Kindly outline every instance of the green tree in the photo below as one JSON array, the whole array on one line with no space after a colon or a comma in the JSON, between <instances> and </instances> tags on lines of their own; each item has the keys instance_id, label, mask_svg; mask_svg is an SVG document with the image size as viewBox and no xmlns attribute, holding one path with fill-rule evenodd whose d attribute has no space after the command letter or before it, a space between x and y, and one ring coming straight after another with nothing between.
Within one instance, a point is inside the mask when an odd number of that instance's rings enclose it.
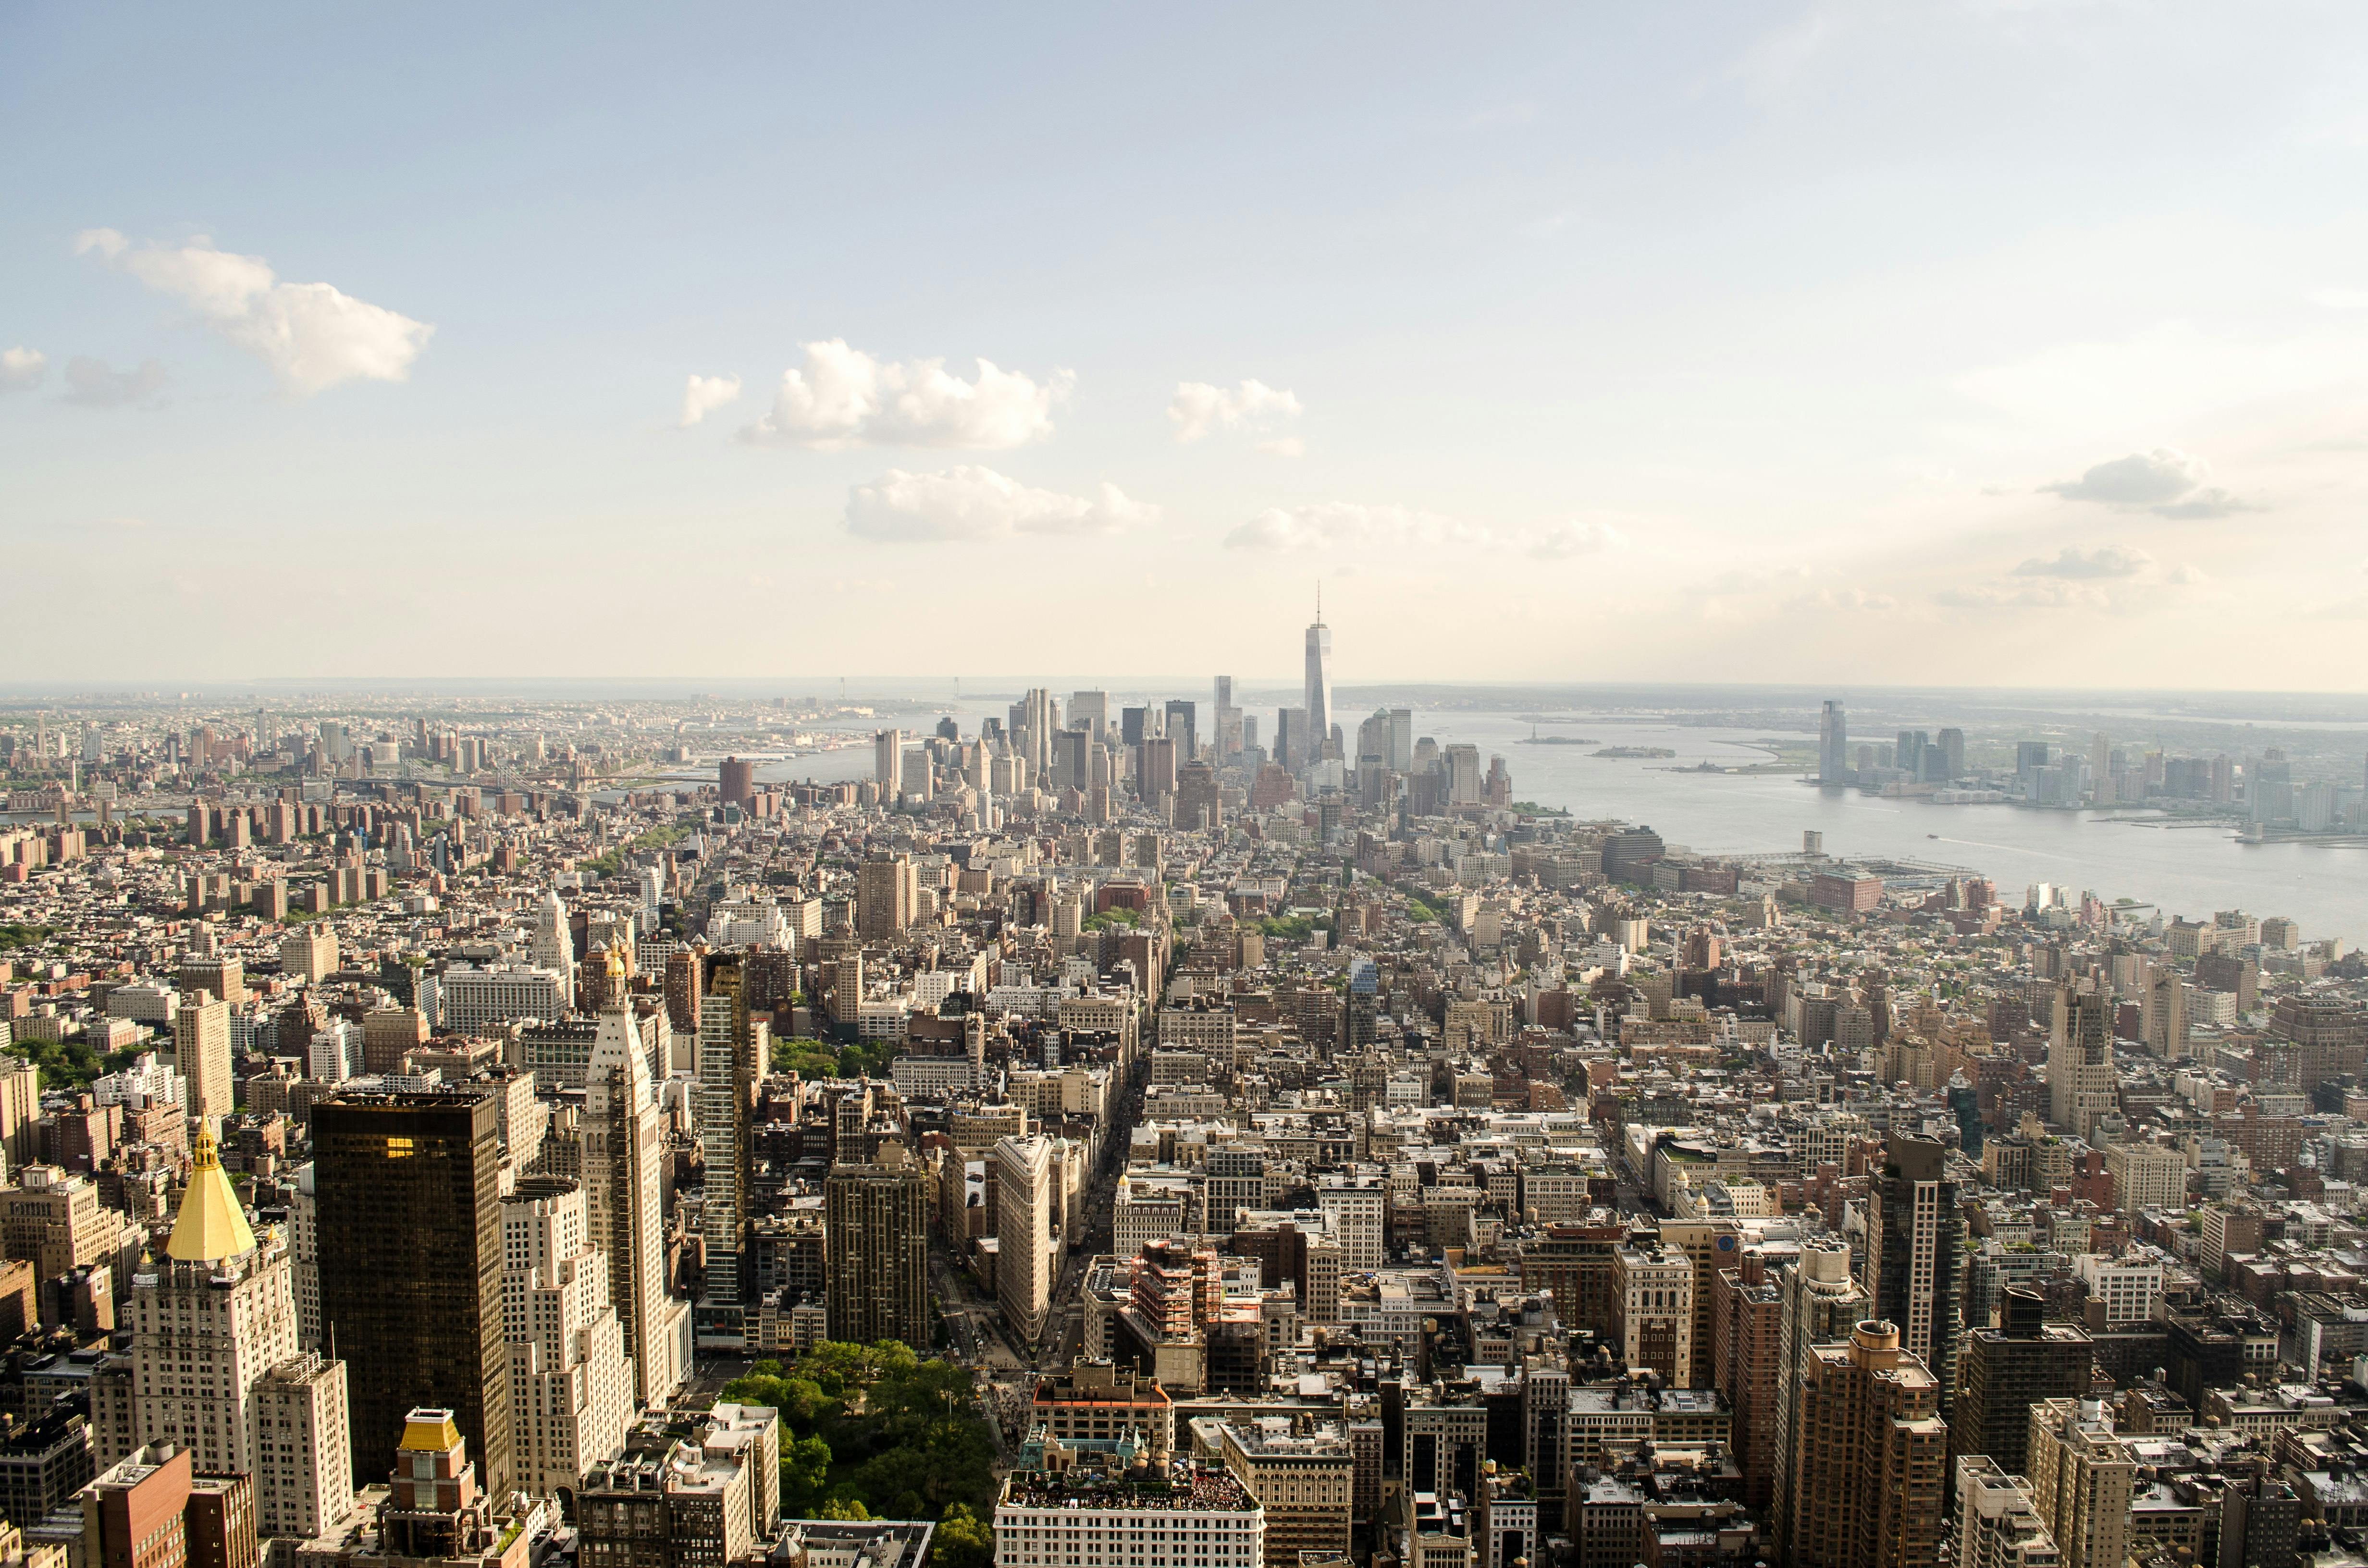
<instances>
[{"instance_id":1,"label":"green tree","mask_svg":"<svg viewBox=\"0 0 2368 1568\"><path fill-rule=\"evenodd\" d=\"M969 1504L958 1503L948 1505L932 1540L932 1562L939 1568L992 1568L995 1544L991 1528Z\"/></svg>"},{"instance_id":2,"label":"green tree","mask_svg":"<svg viewBox=\"0 0 2368 1568\"><path fill-rule=\"evenodd\" d=\"M813 1512L828 1483L833 1456L830 1447L818 1436L807 1436L786 1447L781 1462L781 1492L783 1511L796 1517L815 1517Z\"/></svg>"},{"instance_id":3,"label":"green tree","mask_svg":"<svg viewBox=\"0 0 2368 1568\"><path fill-rule=\"evenodd\" d=\"M784 1509L806 1517L860 1517L827 1514L829 1506L861 1506L868 1517L924 1517L960 1503L982 1510L992 1502L994 1450L970 1371L939 1359L924 1360L905 1343L885 1340L868 1345L830 1341L808 1348L795 1362L760 1361L723 1391L724 1399L769 1405L782 1413L787 1447L782 1464Z\"/></svg>"},{"instance_id":4,"label":"green tree","mask_svg":"<svg viewBox=\"0 0 2368 1568\"><path fill-rule=\"evenodd\" d=\"M775 1040L772 1046L771 1067L777 1073L795 1072L805 1077L814 1078L833 1076L837 1074L838 1056L835 1049L822 1041L811 1040Z\"/></svg>"}]
</instances>

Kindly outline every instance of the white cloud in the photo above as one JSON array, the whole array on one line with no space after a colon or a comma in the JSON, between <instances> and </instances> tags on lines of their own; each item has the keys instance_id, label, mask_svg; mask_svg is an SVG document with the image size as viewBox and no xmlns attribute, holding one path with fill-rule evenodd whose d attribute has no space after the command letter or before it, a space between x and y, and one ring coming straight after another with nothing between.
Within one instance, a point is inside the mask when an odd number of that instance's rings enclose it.
<instances>
[{"instance_id":1,"label":"white cloud","mask_svg":"<svg viewBox=\"0 0 2368 1568\"><path fill-rule=\"evenodd\" d=\"M1597 520L1567 521L1538 529L1500 529L1436 514L1394 506L1370 506L1349 503L1322 503L1292 507L1269 507L1225 535L1227 548L1273 551L1340 551L1447 548L1519 551L1539 559L1567 559L1626 548L1628 538L1611 523Z\"/></svg>"},{"instance_id":2,"label":"white cloud","mask_svg":"<svg viewBox=\"0 0 2368 1568\"><path fill-rule=\"evenodd\" d=\"M1179 442L1196 442L1217 430L1267 430L1303 413L1303 406L1292 392L1272 388L1252 378L1231 389L1202 382L1179 382L1167 411ZM1304 448L1294 440L1290 449L1275 455L1297 456ZM1260 450L1272 450L1283 443L1262 444Z\"/></svg>"},{"instance_id":3,"label":"white cloud","mask_svg":"<svg viewBox=\"0 0 2368 1568\"><path fill-rule=\"evenodd\" d=\"M1974 609L2054 608L2112 609L2112 600L2102 589L2080 583L2045 579L2023 582L1980 585L1940 591L1932 596L1935 602L1949 608Z\"/></svg>"},{"instance_id":4,"label":"white cloud","mask_svg":"<svg viewBox=\"0 0 2368 1568\"><path fill-rule=\"evenodd\" d=\"M1285 458L1297 458L1304 455L1305 444L1302 438L1294 437L1285 437L1256 443L1255 449L1263 454Z\"/></svg>"},{"instance_id":5,"label":"white cloud","mask_svg":"<svg viewBox=\"0 0 2368 1568\"><path fill-rule=\"evenodd\" d=\"M1224 542L1228 548L1279 551L1318 550L1360 550L1417 546L1485 546L1497 542L1490 529L1434 514L1392 506L1372 506L1350 503L1323 503L1287 508L1268 508L1227 534Z\"/></svg>"},{"instance_id":6,"label":"white cloud","mask_svg":"<svg viewBox=\"0 0 2368 1568\"><path fill-rule=\"evenodd\" d=\"M2368 290L2346 288L2324 288L2314 291L2310 296L2311 301L2327 309L2341 311L2356 311L2368 310Z\"/></svg>"},{"instance_id":7,"label":"white cloud","mask_svg":"<svg viewBox=\"0 0 2368 1568\"><path fill-rule=\"evenodd\" d=\"M1741 595L1760 592L1775 587L1787 581L1807 579L1815 574L1804 564L1793 563L1727 569L1711 580L1709 586L1712 593L1719 595Z\"/></svg>"},{"instance_id":8,"label":"white cloud","mask_svg":"<svg viewBox=\"0 0 2368 1568\"><path fill-rule=\"evenodd\" d=\"M2153 508L2157 516L2179 520L2208 519L2263 509L2219 487L2204 487L2176 503Z\"/></svg>"},{"instance_id":9,"label":"white cloud","mask_svg":"<svg viewBox=\"0 0 2368 1568\"><path fill-rule=\"evenodd\" d=\"M2066 546L2055 558L2031 558L2014 568L2013 575L2086 580L2136 576L2153 564L2153 558L2143 551L2122 545L2106 545L2089 551Z\"/></svg>"},{"instance_id":10,"label":"white cloud","mask_svg":"<svg viewBox=\"0 0 2368 1568\"><path fill-rule=\"evenodd\" d=\"M39 350L18 346L0 352L0 392L28 390L40 384L47 374L47 356Z\"/></svg>"},{"instance_id":11,"label":"white cloud","mask_svg":"<svg viewBox=\"0 0 2368 1568\"><path fill-rule=\"evenodd\" d=\"M349 380L404 381L435 327L347 295L327 284L280 282L264 259L221 251L201 237L179 247L151 244L135 250L116 230L97 229L77 235L75 254L94 254L152 289L188 303L223 339L264 360L287 392L306 396Z\"/></svg>"},{"instance_id":12,"label":"white cloud","mask_svg":"<svg viewBox=\"0 0 2368 1568\"><path fill-rule=\"evenodd\" d=\"M946 370L941 358L903 363L880 360L835 338L803 345L805 365L785 371L771 411L738 434L742 441L833 449L861 445L889 445L986 450L1018 448L1052 433L1051 407L1069 394L1075 376L1057 369L1043 383L979 358L975 379L966 381Z\"/></svg>"},{"instance_id":13,"label":"white cloud","mask_svg":"<svg viewBox=\"0 0 2368 1568\"><path fill-rule=\"evenodd\" d=\"M734 401L741 393L742 384L739 376L706 377L694 374L688 377L679 426L689 428L700 423L708 414Z\"/></svg>"},{"instance_id":14,"label":"white cloud","mask_svg":"<svg viewBox=\"0 0 2368 1568\"><path fill-rule=\"evenodd\" d=\"M1547 528L1531 547L1531 554L1544 559L1561 559L1602 553L1624 548L1628 542L1625 535L1610 524L1598 521L1573 521L1554 525Z\"/></svg>"},{"instance_id":15,"label":"white cloud","mask_svg":"<svg viewBox=\"0 0 2368 1568\"><path fill-rule=\"evenodd\" d=\"M2173 585L2185 586L2200 585L2212 580L2202 569L2192 563L2184 563L2168 574L2165 580Z\"/></svg>"},{"instance_id":16,"label":"white cloud","mask_svg":"<svg viewBox=\"0 0 2368 1568\"><path fill-rule=\"evenodd\" d=\"M846 509L846 527L858 537L885 542L1005 540L1019 536L1082 536L1111 533L1158 520L1158 507L1131 500L1114 485L1103 483L1091 499L1030 487L985 467L963 464L943 473L914 473L893 469L872 483L853 487Z\"/></svg>"},{"instance_id":17,"label":"white cloud","mask_svg":"<svg viewBox=\"0 0 2368 1568\"><path fill-rule=\"evenodd\" d=\"M2042 486L2041 491L2072 500L2096 503L2126 511L2145 510L2165 517L2183 520L2218 517L2258 508L2221 488L2204 484L2210 470L2201 460L2174 449L2163 448L2095 464L2076 480Z\"/></svg>"},{"instance_id":18,"label":"white cloud","mask_svg":"<svg viewBox=\"0 0 2368 1568\"><path fill-rule=\"evenodd\" d=\"M115 371L102 359L78 356L69 361L63 378L66 387L63 402L97 409L109 409L142 404L154 406L169 378L161 363L152 358L131 370Z\"/></svg>"},{"instance_id":19,"label":"white cloud","mask_svg":"<svg viewBox=\"0 0 2368 1568\"><path fill-rule=\"evenodd\" d=\"M1841 589L1823 588L1788 599L1782 608L1789 612L1851 612L1885 613L1897 608L1897 600L1890 595L1853 587Z\"/></svg>"},{"instance_id":20,"label":"white cloud","mask_svg":"<svg viewBox=\"0 0 2368 1568\"><path fill-rule=\"evenodd\" d=\"M2042 491L2068 498L2122 506L2150 506L2173 501L2201 484L2206 472L2201 460L2172 449L2158 449L2152 452L2135 454L2092 466L2078 480L2043 486Z\"/></svg>"}]
</instances>

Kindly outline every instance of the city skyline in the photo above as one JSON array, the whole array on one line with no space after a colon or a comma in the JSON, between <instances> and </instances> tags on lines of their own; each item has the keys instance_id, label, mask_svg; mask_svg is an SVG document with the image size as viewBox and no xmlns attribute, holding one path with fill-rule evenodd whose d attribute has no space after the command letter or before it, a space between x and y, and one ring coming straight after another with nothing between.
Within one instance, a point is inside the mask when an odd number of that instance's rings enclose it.
<instances>
[{"instance_id":1,"label":"city skyline","mask_svg":"<svg viewBox=\"0 0 2368 1568\"><path fill-rule=\"evenodd\" d=\"M1970 7L1890 15L1815 4L1751 16L1692 6L1634 17L1515 10L1446 36L1391 19L1344 30L1332 11L1258 17L1261 64L1237 49L1248 15L954 18L916 42L868 17L752 19L721 59L657 21L488 28L472 65L339 18L269 31L28 11L5 24L15 84L0 122L32 156L0 230L14 308L0 316L0 433L12 541L61 548L91 577L12 607L11 673L42 680L572 672L581 608L618 595L702 605L705 638L655 641L632 666L666 675L809 667L814 641L862 637L870 601L920 574L1018 595L1048 566L1212 607L1165 629L1163 663L1224 668L1328 577L1345 665L1388 678L1712 678L1736 668L1839 683L1881 662L1911 681L2049 685L2068 664L2117 672L2146 644L2276 636L2283 685L2340 690L2367 598L2356 534L2361 220L2323 195L2356 180L2362 142L2345 92L2368 42L2360 17ZM894 674L962 665L967 636L927 616L871 661ZM207 608L238 599L316 609L331 637ZM1084 664L1083 628L1041 633L1038 663ZM643 90L589 117L575 106L623 71ZM2242 661L2213 661L2186 685L2259 685ZM748 558L713 572L714 540ZM79 112L101 79L113 110Z\"/></svg>"},{"instance_id":2,"label":"city skyline","mask_svg":"<svg viewBox=\"0 0 2368 1568\"><path fill-rule=\"evenodd\" d=\"M2202 1507L2247 1562L2299 1565L2327 1530L2304 1503L2368 1472L2358 1295L2368 988L2352 862L2368 842L2368 783L2349 732L2184 720L2174 738L1819 699L1749 715L1716 709L1598 721L1402 705L1315 727L1321 665L1272 712L1224 674L1163 700L1051 687L830 743L814 731L867 710L811 700L459 704L278 715L260 703L0 713L0 1140L11 1158L0 1284L26 1373L88 1381L6 1419L12 1528L142 1565L517 1567L572 1514L585 1560L755 1563L823 1547L949 1568L1053 1568L1119 1532L1136 1568L1425 1562L1430 1568L1770 1562L1804 1568L2180 1562Z\"/></svg>"},{"instance_id":3,"label":"city skyline","mask_svg":"<svg viewBox=\"0 0 2368 1568\"><path fill-rule=\"evenodd\" d=\"M128 10L35 4L0 11L0 1483L3 1568L2368 1568L2368 41L2359 7L1694 0L1651 6L819 7Z\"/></svg>"}]
</instances>

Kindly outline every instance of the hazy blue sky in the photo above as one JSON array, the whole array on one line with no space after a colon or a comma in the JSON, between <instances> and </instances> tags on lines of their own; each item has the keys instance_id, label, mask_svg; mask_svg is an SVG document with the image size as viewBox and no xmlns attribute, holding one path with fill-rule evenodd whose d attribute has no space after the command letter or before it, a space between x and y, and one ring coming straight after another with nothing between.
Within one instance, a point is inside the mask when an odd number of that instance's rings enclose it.
<instances>
[{"instance_id":1,"label":"hazy blue sky","mask_svg":"<svg viewBox=\"0 0 2368 1568\"><path fill-rule=\"evenodd\" d=\"M2368 601L2362 508L2368 429L2368 12L2354 5L1851 5L885 8L10 7L0 18L0 664L18 678L557 674L1290 671L1319 574L1341 678L1800 679L2356 688Z\"/></svg>"}]
</instances>

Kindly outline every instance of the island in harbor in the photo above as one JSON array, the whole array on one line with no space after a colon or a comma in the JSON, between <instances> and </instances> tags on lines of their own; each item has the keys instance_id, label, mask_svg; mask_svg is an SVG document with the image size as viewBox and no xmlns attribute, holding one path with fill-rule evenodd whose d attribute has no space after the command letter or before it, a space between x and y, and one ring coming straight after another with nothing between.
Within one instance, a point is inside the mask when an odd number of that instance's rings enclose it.
<instances>
[{"instance_id":1,"label":"island in harbor","mask_svg":"<svg viewBox=\"0 0 2368 1568\"><path fill-rule=\"evenodd\" d=\"M1679 754L1672 748L1651 746L1610 746L1594 751L1591 756L1600 758L1627 759L1672 759Z\"/></svg>"}]
</instances>

